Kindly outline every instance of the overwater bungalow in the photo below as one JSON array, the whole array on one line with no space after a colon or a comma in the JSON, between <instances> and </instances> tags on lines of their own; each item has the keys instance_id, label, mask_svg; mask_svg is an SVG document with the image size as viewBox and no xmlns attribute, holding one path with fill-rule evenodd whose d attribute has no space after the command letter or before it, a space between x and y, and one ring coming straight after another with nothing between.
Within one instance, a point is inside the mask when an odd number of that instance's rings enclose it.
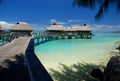
<instances>
[{"instance_id":1,"label":"overwater bungalow","mask_svg":"<svg viewBox=\"0 0 120 81\"><path fill-rule=\"evenodd\" d=\"M32 27L29 27L31 26L27 23L23 22L18 22L13 26L11 27L10 31L13 32L18 33L16 34L26 35L30 36L32 31L33 31Z\"/></svg>"},{"instance_id":2,"label":"overwater bungalow","mask_svg":"<svg viewBox=\"0 0 120 81\"><path fill-rule=\"evenodd\" d=\"M92 30L90 29L91 28L86 25L81 26L77 25L74 26L70 27L71 28L67 28L63 31L69 32L67 33L80 34L84 34L91 33Z\"/></svg>"},{"instance_id":3,"label":"overwater bungalow","mask_svg":"<svg viewBox=\"0 0 120 81\"><path fill-rule=\"evenodd\" d=\"M77 25L75 26L65 28L65 27L59 25L53 24L51 26L47 28L46 32L50 35L52 34L53 35L58 36L62 36L62 38L65 38L63 36L68 36L68 38L72 38L72 36L76 37L77 38L92 38L92 34L93 36L92 31L90 28L90 27L85 24L82 26Z\"/></svg>"},{"instance_id":4,"label":"overwater bungalow","mask_svg":"<svg viewBox=\"0 0 120 81\"><path fill-rule=\"evenodd\" d=\"M51 26L47 28L46 32L50 34L62 34L65 28L61 25L52 24Z\"/></svg>"}]
</instances>

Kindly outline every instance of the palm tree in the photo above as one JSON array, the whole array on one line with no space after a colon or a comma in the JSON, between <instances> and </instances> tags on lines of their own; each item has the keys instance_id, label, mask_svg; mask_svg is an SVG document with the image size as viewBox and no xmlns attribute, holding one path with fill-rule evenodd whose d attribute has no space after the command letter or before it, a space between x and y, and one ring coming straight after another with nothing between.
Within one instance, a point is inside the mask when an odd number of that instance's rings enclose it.
<instances>
[{"instance_id":1,"label":"palm tree","mask_svg":"<svg viewBox=\"0 0 120 81\"><path fill-rule=\"evenodd\" d=\"M96 5L100 7L99 8L97 14L95 15L95 19L100 20L98 19L102 18L103 14L108 11L108 10L110 7L110 5L114 4L117 10L120 11L120 0L74 0L73 2L73 6L75 6L87 8L93 9L96 8Z\"/></svg>"}]
</instances>

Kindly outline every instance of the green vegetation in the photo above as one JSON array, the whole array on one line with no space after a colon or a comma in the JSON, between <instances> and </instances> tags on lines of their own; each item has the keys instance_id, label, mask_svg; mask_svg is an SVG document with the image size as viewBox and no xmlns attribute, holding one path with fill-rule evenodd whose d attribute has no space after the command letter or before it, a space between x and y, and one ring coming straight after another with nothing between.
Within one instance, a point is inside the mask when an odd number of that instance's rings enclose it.
<instances>
[{"instance_id":1,"label":"green vegetation","mask_svg":"<svg viewBox=\"0 0 120 81\"><path fill-rule=\"evenodd\" d=\"M57 81L98 81L90 75L91 71L94 69L98 68L102 70L106 67L105 66L101 64L99 65L84 63L76 63L78 64L74 64L70 66L67 66L63 64L60 64L61 67L62 65L62 69L59 71L53 70L55 69L50 69L52 77Z\"/></svg>"},{"instance_id":2,"label":"green vegetation","mask_svg":"<svg viewBox=\"0 0 120 81\"><path fill-rule=\"evenodd\" d=\"M116 42L115 41L115 45L120 46L120 40Z\"/></svg>"},{"instance_id":3,"label":"green vegetation","mask_svg":"<svg viewBox=\"0 0 120 81\"><path fill-rule=\"evenodd\" d=\"M115 48L119 50L120 53L120 40L116 42L115 43L116 46L117 44L117 48Z\"/></svg>"}]
</instances>

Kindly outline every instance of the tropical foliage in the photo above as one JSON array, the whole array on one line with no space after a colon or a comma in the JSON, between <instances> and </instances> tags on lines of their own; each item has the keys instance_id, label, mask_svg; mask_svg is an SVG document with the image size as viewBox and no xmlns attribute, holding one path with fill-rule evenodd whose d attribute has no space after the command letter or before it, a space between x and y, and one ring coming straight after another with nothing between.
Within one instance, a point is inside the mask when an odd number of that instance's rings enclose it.
<instances>
[{"instance_id":1,"label":"tropical foliage","mask_svg":"<svg viewBox=\"0 0 120 81\"><path fill-rule=\"evenodd\" d=\"M119 41L115 42L116 45L120 46L120 39Z\"/></svg>"},{"instance_id":2,"label":"tropical foliage","mask_svg":"<svg viewBox=\"0 0 120 81\"><path fill-rule=\"evenodd\" d=\"M51 74L52 76L55 80L56 81L98 81L90 75L91 71L96 68L100 68L102 70L106 67L102 65L89 64L87 63L76 63L78 64L74 64L70 66L67 66L63 64L60 64L62 67L61 71L57 71L53 69L49 69L51 70Z\"/></svg>"},{"instance_id":3,"label":"tropical foliage","mask_svg":"<svg viewBox=\"0 0 120 81\"><path fill-rule=\"evenodd\" d=\"M120 53L120 40L118 41L117 42L116 40L115 45L117 45L117 48L115 48L119 50Z\"/></svg>"},{"instance_id":4,"label":"tropical foliage","mask_svg":"<svg viewBox=\"0 0 120 81\"><path fill-rule=\"evenodd\" d=\"M106 11L107 12L111 5L115 5L114 6L119 12L120 10L120 0L74 0L73 2L73 6L75 6L87 8L93 9L99 6L99 8L97 14L96 13L95 18L99 20L103 15Z\"/></svg>"}]
</instances>

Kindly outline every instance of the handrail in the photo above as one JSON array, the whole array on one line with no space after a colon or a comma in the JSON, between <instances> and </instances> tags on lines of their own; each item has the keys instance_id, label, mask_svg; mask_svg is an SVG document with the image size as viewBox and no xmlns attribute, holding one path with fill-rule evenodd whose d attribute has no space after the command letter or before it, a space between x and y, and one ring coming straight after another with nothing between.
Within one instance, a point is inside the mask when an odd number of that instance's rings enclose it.
<instances>
[{"instance_id":1,"label":"handrail","mask_svg":"<svg viewBox=\"0 0 120 81\"><path fill-rule=\"evenodd\" d=\"M1 41L0 45L3 45L9 42L10 42L16 38L19 38L17 37L22 36L18 33L12 32L7 32L3 33L0 33L0 41Z\"/></svg>"},{"instance_id":2,"label":"handrail","mask_svg":"<svg viewBox=\"0 0 120 81\"><path fill-rule=\"evenodd\" d=\"M26 51L25 54L25 59L27 60L25 60L27 64L31 79L31 81L53 81L53 80L49 74L40 61L37 57L34 52L34 39L31 39L28 46Z\"/></svg>"}]
</instances>

